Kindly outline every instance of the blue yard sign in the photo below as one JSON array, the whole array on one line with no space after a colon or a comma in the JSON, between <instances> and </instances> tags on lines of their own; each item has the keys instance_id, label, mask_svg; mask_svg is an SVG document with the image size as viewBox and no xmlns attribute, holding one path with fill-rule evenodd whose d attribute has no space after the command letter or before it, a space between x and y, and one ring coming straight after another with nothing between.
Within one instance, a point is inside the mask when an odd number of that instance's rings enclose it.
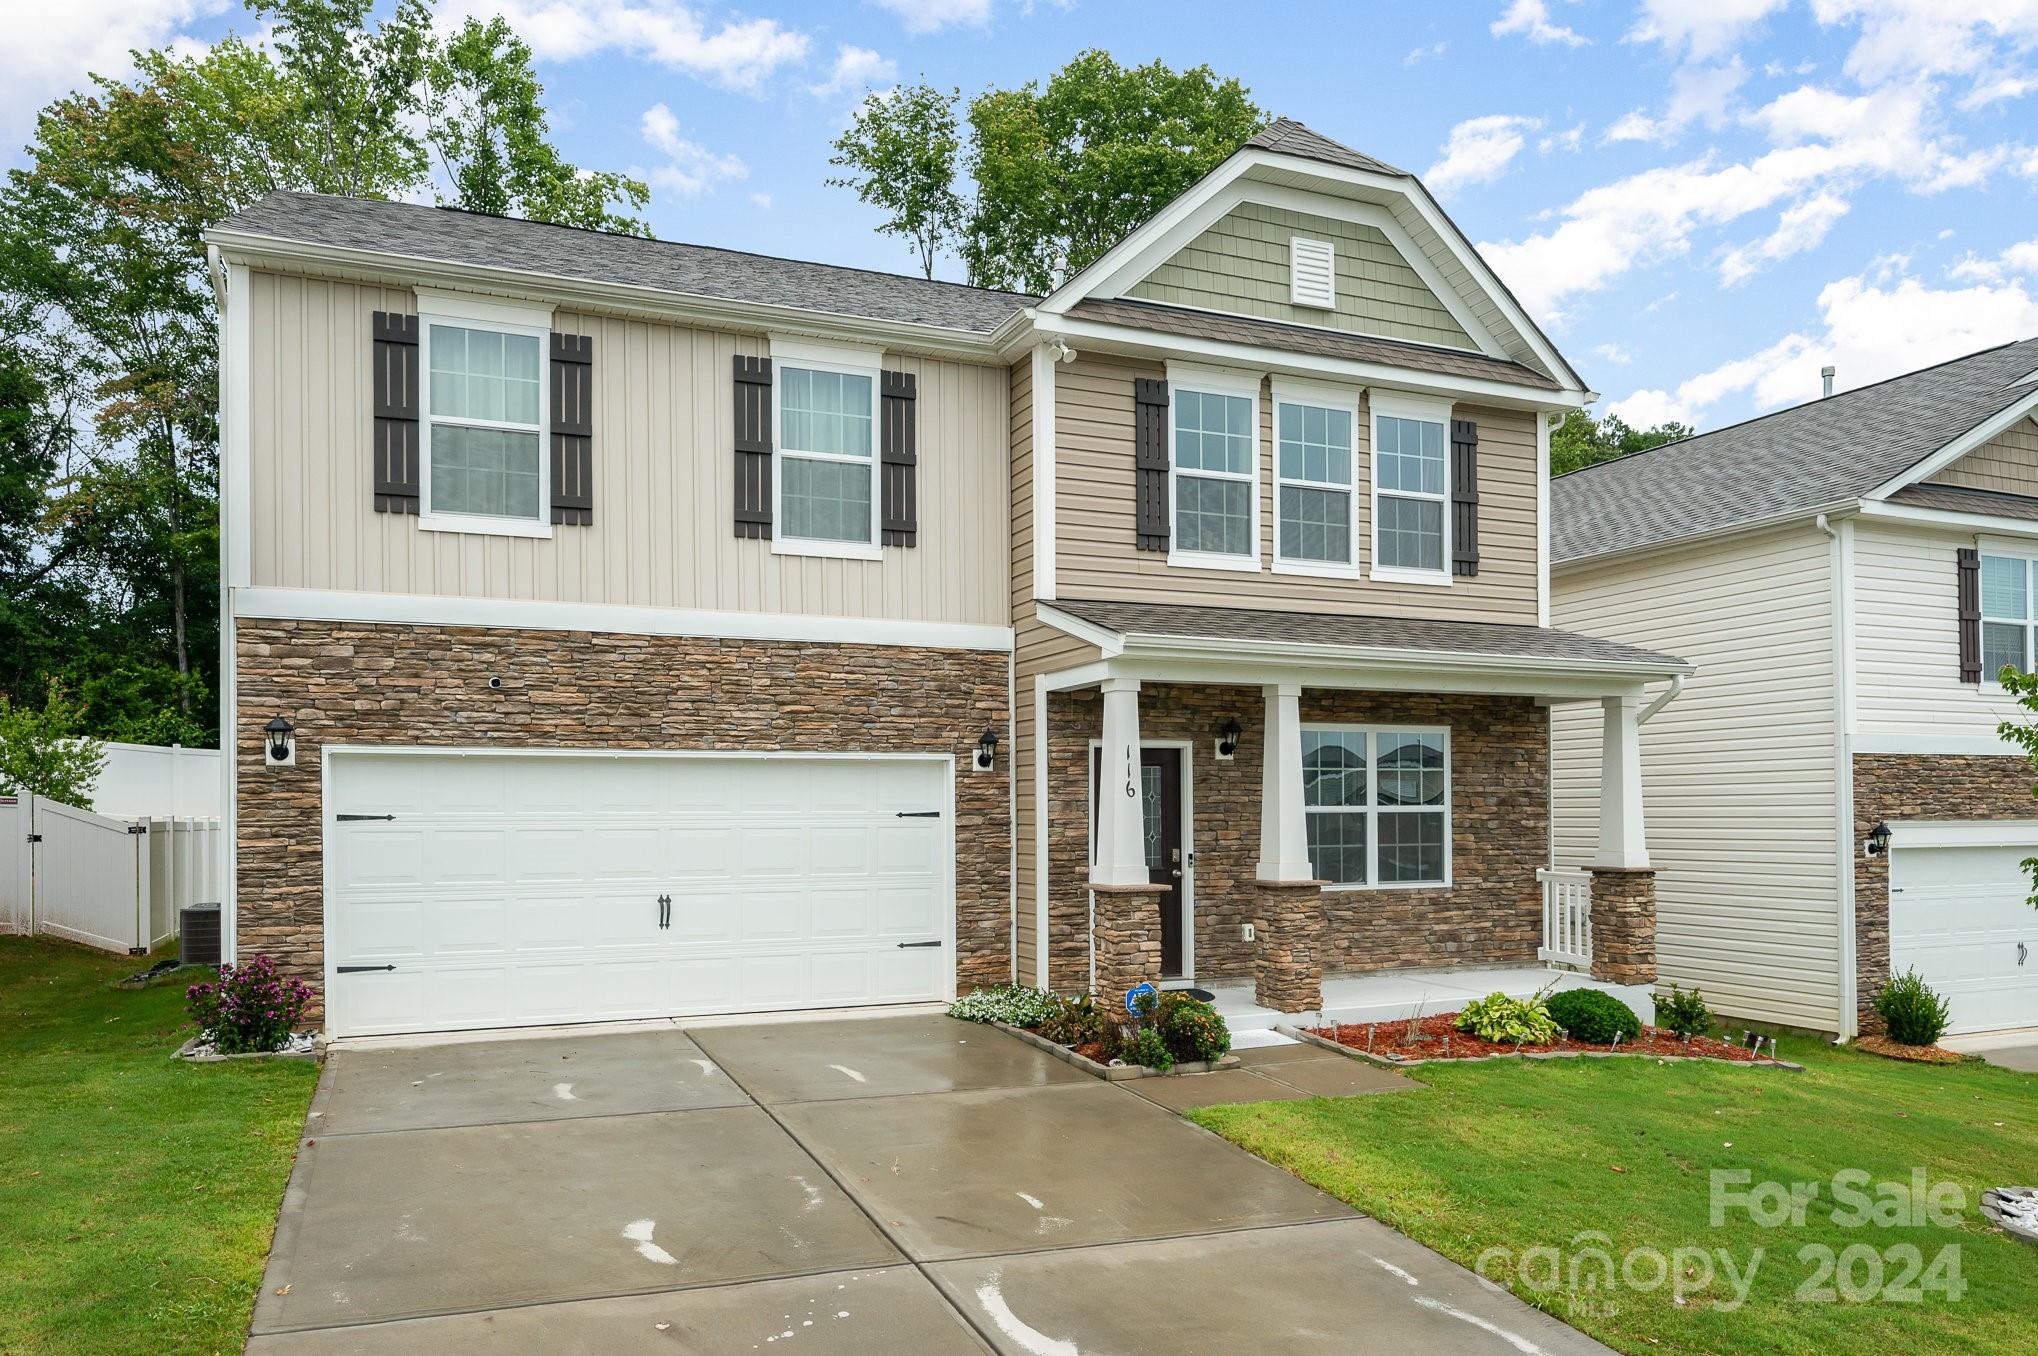
<instances>
[{"instance_id":1,"label":"blue yard sign","mask_svg":"<svg viewBox=\"0 0 2038 1356\"><path fill-rule=\"evenodd\" d=\"M1126 992L1125 1007L1129 1014L1136 1017L1141 1016L1157 1007L1159 994L1155 986L1149 982L1143 982Z\"/></svg>"}]
</instances>

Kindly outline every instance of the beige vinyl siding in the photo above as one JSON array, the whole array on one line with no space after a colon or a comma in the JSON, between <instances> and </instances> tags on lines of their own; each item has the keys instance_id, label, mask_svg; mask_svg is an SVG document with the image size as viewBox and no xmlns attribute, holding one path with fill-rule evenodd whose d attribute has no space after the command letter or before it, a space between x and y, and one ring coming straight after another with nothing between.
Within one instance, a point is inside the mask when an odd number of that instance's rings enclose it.
<instances>
[{"instance_id":1,"label":"beige vinyl siding","mask_svg":"<svg viewBox=\"0 0 2038 1356\"><path fill-rule=\"evenodd\" d=\"M1262 381L1260 455L1261 572L1257 573L1169 565L1166 553L1137 550L1135 538L1133 379L1140 377L1165 378L1163 366L1086 356L1057 370L1057 591L1062 597L1168 602L1530 623L1537 618L1535 415L1459 404L1454 417L1478 422L1480 433L1480 574L1452 580L1448 587L1388 583L1366 579L1327 579L1271 572L1275 547L1271 385ZM1359 553L1361 565L1370 566L1372 519L1370 496L1370 402L1359 427Z\"/></svg>"},{"instance_id":2,"label":"beige vinyl siding","mask_svg":"<svg viewBox=\"0 0 2038 1356\"><path fill-rule=\"evenodd\" d=\"M1929 481L2038 498L2038 420L2027 419L1931 476Z\"/></svg>"},{"instance_id":3,"label":"beige vinyl siding","mask_svg":"<svg viewBox=\"0 0 2038 1356\"><path fill-rule=\"evenodd\" d=\"M1810 524L1558 573L1553 585L1553 625L1676 654L1698 669L1683 693L1642 728L1643 777L1648 847L1657 872L1659 979L1702 988L1709 1003L1722 1013L1830 1030L1836 1026L1839 999L1835 733L1830 541ZM1558 706L1552 724L1555 841L1560 866L1586 867L1597 849L1601 708L1595 701Z\"/></svg>"},{"instance_id":4,"label":"beige vinyl siding","mask_svg":"<svg viewBox=\"0 0 2038 1356\"><path fill-rule=\"evenodd\" d=\"M1972 532L1857 520L1854 532L1856 686L1856 718L1858 734L1871 741L1875 735L1934 735L1958 738L1992 738L2000 721L2018 717L2018 705L1998 693L1959 681L1956 551L1977 544Z\"/></svg>"},{"instance_id":5,"label":"beige vinyl siding","mask_svg":"<svg viewBox=\"0 0 2038 1356\"><path fill-rule=\"evenodd\" d=\"M1378 227L1247 201L1232 209L1130 290L1130 295L1145 300L1465 349L1477 346L1419 274ZM1334 246L1337 304L1334 309L1296 306L1290 303L1289 255L1293 236L1329 241Z\"/></svg>"},{"instance_id":6,"label":"beige vinyl siding","mask_svg":"<svg viewBox=\"0 0 2038 1356\"><path fill-rule=\"evenodd\" d=\"M886 548L881 562L773 555L769 543L733 535L732 357L767 352L765 337L560 312L553 328L594 336L595 522L589 527L556 526L550 540L431 532L411 516L375 513L372 506L371 315L376 310L416 311L409 291L259 272L252 275L252 582L260 586L1004 625L1009 615L1008 485L1009 385L1005 368L890 355L886 366L918 375L919 531L915 548Z\"/></svg>"}]
</instances>

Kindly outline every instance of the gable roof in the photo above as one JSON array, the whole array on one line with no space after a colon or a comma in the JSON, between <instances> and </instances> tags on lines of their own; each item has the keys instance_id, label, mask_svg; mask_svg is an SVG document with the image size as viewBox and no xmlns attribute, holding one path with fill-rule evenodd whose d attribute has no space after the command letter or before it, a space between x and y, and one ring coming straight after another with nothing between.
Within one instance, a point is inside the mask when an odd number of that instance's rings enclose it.
<instances>
[{"instance_id":1,"label":"gable roof","mask_svg":"<svg viewBox=\"0 0 2038 1356\"><path fill-rule=\"evenodd\" d=\"M921 325L987 336L1034 299L1029 296L907 276L406 203L283 191L270 194L223 221L209 236L236 243L264 240L357 250L436 263L514 270L552 278L640 287L679 295L773 306L839 316Z\"/></svg>"},{"instance_id":2,"label":"gable roof","mask_svg":"<svg viewBox=\"0 0 2038 1356\"><path fill-rule=\"evenodd\" d=\"M1411 172L1393 166L1325 137L1299 122L1284 117L1277 119L1245 142L1244 147L1274 151L1320 162L1389 176L1414 178Z\"/></svg>"},{"instance_id":3,"label":"gable roof","mask_svg":"<svg viewBox=\"0 0 2038 1356\"><path fill-rule=\"evenodd\" d=\"M1557 477L1551 482L1551 559L1559 564L1817 512L1850 507L2013 406L2037 396L2038 338L2002 346Z\"/></svg>"}]
</instances>

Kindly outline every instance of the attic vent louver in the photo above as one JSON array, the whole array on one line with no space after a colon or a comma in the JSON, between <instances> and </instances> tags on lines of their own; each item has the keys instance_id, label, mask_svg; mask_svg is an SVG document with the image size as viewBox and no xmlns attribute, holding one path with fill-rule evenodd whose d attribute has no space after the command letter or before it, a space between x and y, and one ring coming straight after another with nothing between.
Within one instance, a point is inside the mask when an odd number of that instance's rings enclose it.
<instances>
[{"instance_id":1,"label":"attic vent louver","mask_svg":"<svg viewBox=\"0 0 2038 1356\"><path fill-rule=\"evenodd\" d=\"M1291 304L1319 308L1333 308L1336 302L1334 248L1330 242L1314 240L1298 236L1291 238Z\"/></svg>"}]
</instances>

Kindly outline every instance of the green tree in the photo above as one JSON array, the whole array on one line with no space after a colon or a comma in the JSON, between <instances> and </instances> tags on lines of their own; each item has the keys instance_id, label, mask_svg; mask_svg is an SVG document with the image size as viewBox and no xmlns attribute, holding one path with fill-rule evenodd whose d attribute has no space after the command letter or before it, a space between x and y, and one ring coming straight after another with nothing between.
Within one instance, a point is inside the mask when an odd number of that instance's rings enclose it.
<instances>
[{"instance_id":1,"label":"green tree","mask_svg":"<svg viewBox=\"0 0 2038 1356\"><path fill-rule=\"evenodd\" d=\"M955 187L960 146L956 109L960 96L959 88L944 92L924 83L867 93L850 126L835 141L830 163L848 172L828 179L828 185L852 188L863 202L888 213L878 231L910 240L926 277L932 279L937 255L956 237L962 226L963 203Z\"/></svg>"},{"instance_id":2,"label":"green tree","mask_svg":"<svg viewBox=\"0 0 2038 1356\"><path fill-rule=\"evenodd\" d=\"M50 683L42 708L21 706L0 693L0 790L31 794L84 809L91 808L91 793L104 764L104 748L95 740L85 737L82 711L55 682Z\"/></svg>"},{"instance_id":3,"label":"green tree","mask_svg":"<svg viewBox=\"0 0 2038 1356\"><path fill-rule=\"evenodd\" d=\"M1995 677L2004 689L2028 715L2022 720L2008 720L2000 723L1997 731L2000 737L2020 747L2034 769L2038 769L2038 674L2026 674L2006 665ZM2033 885L2026 902L2038 909L2038 857L2023 859L2021 865ZM2033 795L2038 798L2038 787L2034 787Z\"/></svg>"},{"instance_id":4,"label":"green tree","mask_svg":"<svg viewBox=\"0 0 2038 1356\"><path fill-rule=\"evenodd\" d=\"M1550 471L1555 476L1693 436L1695 430L1687 425L1673 421L1642 430L1632 428L1615 414L1596 420L1587 410L1571 410L1552 432L1550 444Z\"/></svg>"}]
</instances>

